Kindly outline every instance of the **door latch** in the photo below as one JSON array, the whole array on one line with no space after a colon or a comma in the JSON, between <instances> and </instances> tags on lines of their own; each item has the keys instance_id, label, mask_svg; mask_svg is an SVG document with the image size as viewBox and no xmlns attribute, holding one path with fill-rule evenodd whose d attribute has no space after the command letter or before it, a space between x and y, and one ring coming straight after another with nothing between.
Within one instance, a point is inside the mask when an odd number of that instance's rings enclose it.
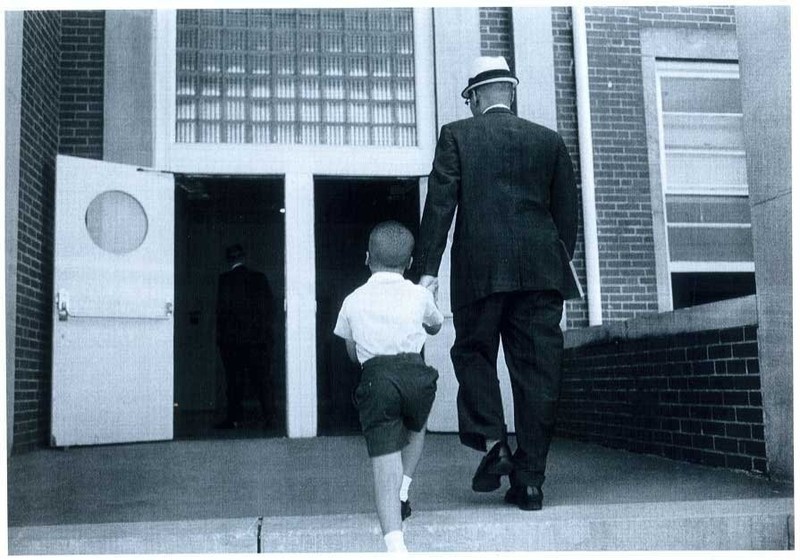
<instances>
[{"instance_id":1,"label":"door latch","mask_svg":"<svg viewBox=\"0 0 800 560\"><path fill-rule=\"evenodd\" d=\"M171 302L166 302L165 307L165 313L167 317L171 317L173 314L173 303Z\"/></svg>"},{"instance_id":2,"label":"door latch","mask_svg":"<svg viewBox=\"0 0 800 560\"><path fill-rule=\"evenodd\" d=\"M69 294L65 291L59 291L56 297L56 301L58 316L59 321L67 321L69 317Z\"/></svg>"}]
</instances>

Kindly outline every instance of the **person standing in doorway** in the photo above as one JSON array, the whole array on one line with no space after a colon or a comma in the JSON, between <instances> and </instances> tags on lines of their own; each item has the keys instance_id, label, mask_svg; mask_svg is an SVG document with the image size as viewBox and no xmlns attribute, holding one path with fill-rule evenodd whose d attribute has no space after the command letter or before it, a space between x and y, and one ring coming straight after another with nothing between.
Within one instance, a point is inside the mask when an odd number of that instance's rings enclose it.
<instances>
[{"instance_id":1,"label":"person standing in doorway","mask_svg":"<svg viewBox=\"0 0 800 560\"><path fill-rule=\"evenodd\" d=\"M560 387L563 340L560 323L568 278L564 277L576 245L578 213L577 192L572 163L567 148L557 132L518 117L510 110L518 82L503 57L478 57L462 95L474 116L442 126L436 148L414 262L420 284L436 292L438 271L454 215L458 208L452 247L451 300L456 339L450 353L459 386L457 401L460 441L465 445L485 453L471 482L474 492L489 492L501 487L501 476L510 475L510 487L504 499L524 510L541 510L546 460L553 432ZM496 365L500 339L503 343L513 394L517 449L511 456Z\"/></svg>"},{"instance_id":2,"label":"person standing in doorway","mask_svg":"<svg viewBox=\"0 0 800 560\"><path fill-rule=\"evenodd\" d=\"M237 428L242 422L243 385L248 381L258 400L266 427L274 421L274 414L271 386L271 368L273 341L272 325L274 313L274 303L272 290L266 276L261 272L250 269L245 265L246 253L239 243L226 248L226 259L230 269L219 277L216 308L216 339L226 376L227 400L227 412L225 420L215 427L223 429Z\"/></svg>"}]
</instances>

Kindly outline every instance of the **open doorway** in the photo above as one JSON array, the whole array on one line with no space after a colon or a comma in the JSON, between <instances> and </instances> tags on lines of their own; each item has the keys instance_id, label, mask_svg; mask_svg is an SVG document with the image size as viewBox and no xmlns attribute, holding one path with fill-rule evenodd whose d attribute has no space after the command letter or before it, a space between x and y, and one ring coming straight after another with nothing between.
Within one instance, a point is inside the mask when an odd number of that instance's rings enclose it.
<instances>
[{"instance_id":1,"label":"open doorway","mask_svg":"<svg viewBox=\"0 0 800 560\"><path fill-rule=\"evenodd\" d=\"M369 233L374 225L385 220L396 220L407 226L416 238L419 225L419 179L367 179L315 178L315 230L316 258L318 430L321 435L357 433L360 429L357 412L352 402L351 395L359 380L360 368L349 361L343 342L332 334L343 299L357 287L368 280L370 273L364 263Z\"/></svg>"},{"instance_id":2,"label":"open doorway","mask_svg":"<svg viewBox=\"0 0 800 560\"><path fill-rule=\"evenodd\" d=\"M282 179L262 177L216 177L176 176L175 232L175 419L174 430L176 438L216 438L282 436L286 434L285 419L285 316L283 303L285 295L284 265L285 259L284 188ZM215 308L219 275L228 269L225 257L225 248L238 242L247 253L246 265L266 274L273 293L275 313L273 325L274 341L268 385L272 394L277 420L265 428L261 420L260 406L251 386L245 382L243 389L243 418L239 428L223 430L214 428L225 416L227 403L225 373L215 339Z\"/></svg>"}]
</instances>

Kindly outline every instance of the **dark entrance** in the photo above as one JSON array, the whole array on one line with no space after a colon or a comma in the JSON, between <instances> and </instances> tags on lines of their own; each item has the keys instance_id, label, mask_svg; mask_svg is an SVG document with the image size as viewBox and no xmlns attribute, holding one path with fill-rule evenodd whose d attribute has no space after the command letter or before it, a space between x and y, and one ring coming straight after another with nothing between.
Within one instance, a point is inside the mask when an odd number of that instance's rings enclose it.
<instances>
[{"instance_id":1,"label":"dark entrance","mask_svg":"<svg viewBox=\"0 0 800 560\"><path fill-rule=\"evenodd\" d=\"M285 296L284 264L285 260L284 189L282 180L262 177L250 178L177 176L175 234L175 438L209 438L285 436L285 318L283 301ZM215 340L215 310L218 275L227 270L225 247L239 242L247 252L247 265L266 274L274 294L276 315L273 327L275 339L271 368L271 383L278 414L278 423L265 431L260 421L260 407L249 385L245 385L244 422L237 430L215 430L214 425L224 418L226 406L225 375Z\"/></svg>"},{"instance_id":2,"label":"dark entrance","mask_svg":"<svg viewBox=\"0 0 800 560\"><path fill-rule=\"evenodd\" d=\"M407 226L416 237L419 224L419 179L336 179L316 178L315 183L316 294L317 306L318 430L321 435L353 433L360 431L358 416L351 399L352 392L358 382L361 368L349 361L343 341L332 334L340 307L347 294L366 281L370 274L365 262L369 232L374 225L385 220L396 220Z\"/></svg>"}]
</instances>

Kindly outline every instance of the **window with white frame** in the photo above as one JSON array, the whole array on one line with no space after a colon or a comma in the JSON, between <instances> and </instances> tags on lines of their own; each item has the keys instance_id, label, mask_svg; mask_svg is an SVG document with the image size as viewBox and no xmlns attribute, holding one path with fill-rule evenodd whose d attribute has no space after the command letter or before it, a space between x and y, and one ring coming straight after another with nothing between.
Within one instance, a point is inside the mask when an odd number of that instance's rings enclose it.
<instances>
[{"instance_id":1,"label":"window with white frame","mask_svg":"<svg viewBox=\"0 0 800 560\"><path fill-rule=\"evenodd\" d=\"M657 60L656 67L660 134L661 164L669 268L674 309L755 293L754 269L738 68L737 63L714 63Z\"/></svg>"},{"instance_id":2,"label":"window with white frame","mask_svg":"<svg viewBox=\"0 0 800 560\"><path fill-rule=\"evenodd\" d=\"M178 143L257 144L303 144L412 147L417 145L413 9L381 9L181 10L177 11L175 136Z\"/></svg>"}]
</instances>

